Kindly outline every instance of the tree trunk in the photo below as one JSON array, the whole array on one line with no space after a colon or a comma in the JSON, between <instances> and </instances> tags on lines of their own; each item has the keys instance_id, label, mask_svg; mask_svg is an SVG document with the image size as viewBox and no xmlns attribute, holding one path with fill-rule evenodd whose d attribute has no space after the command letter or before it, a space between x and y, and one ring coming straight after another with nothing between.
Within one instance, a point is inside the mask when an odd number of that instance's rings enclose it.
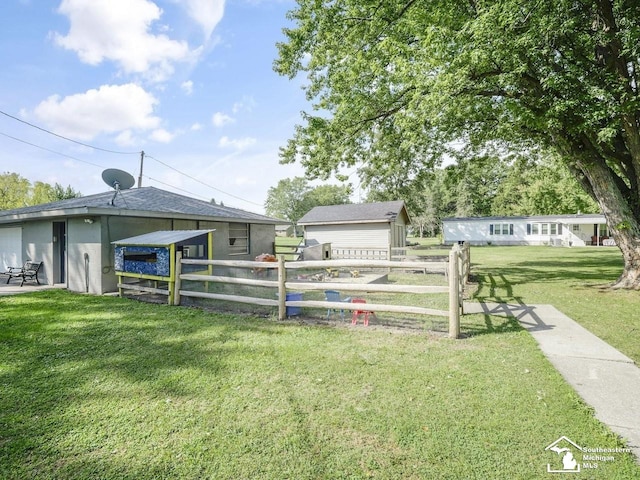
<instances>
[{"instance_id":1,"label":"tree trunk","mask_svg":"<svg viewBox=\"0 0 640 480\"><path fill-rule=\"evenodd\" d=\"M640 224L627 201L617 187L613 174L603 159L599 158L584 159L584 155L578 164L592 188L594 194L605 217L609 231L622 253L624 264L623 272L620 276L611 286L615 288L640 289Z\"/></svg>"},{"instance_id":2,"label":"tree trunk","mask_svg":"<svg viewBox=\"0 0 640 480\"><path fill-rule=\"evenodd\" d=\"M623 272L612 286L614 288L640 289L640 238L630 235L626 230L613 235L616 242L622 252L624 263Z\"/></svg>"}]
</instances>

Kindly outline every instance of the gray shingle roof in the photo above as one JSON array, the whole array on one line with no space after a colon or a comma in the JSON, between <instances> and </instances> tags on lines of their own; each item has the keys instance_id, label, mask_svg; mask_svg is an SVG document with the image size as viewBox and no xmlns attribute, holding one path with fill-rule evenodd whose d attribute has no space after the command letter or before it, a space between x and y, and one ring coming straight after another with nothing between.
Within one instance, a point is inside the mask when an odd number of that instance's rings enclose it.
<instances>
[{"instance_id":1,"label":"gray shingle roof","mask_svg":"<svg viewBox=\"0 0 640 480\"><path fill-rule=\"evenodd\" d=\"M298 221L298 225L318 224L347 223L360 222L372 222L374 221L387 222L391 221L397 217L405 207L403 201L390 201L384 202L322 206L314 207Z\"/></svg>"},{"instance_id":2,"label":"gray shingle roof","mask_svg":"<svg viewBox=\"0 0 640 480\"><path fill-rule=\"evenodd\" d=\"M182 216L207 217L218 220L240 220L253 223L280 224L287 223L286 221L239 209L214 204L182 195L151 187L144 187L135 189L123 190L115 197L113 206L110 201L114 196L114 191L38 205L9 210L0 211L0 223L27 217L31 218L60 211L62 215L80 210L87 215L109 215L111 210L116 215L126 215L127 211L136 212L150 212L158 214L166 214L170 219L173 215Z\"/></svg>"}]
</instances>

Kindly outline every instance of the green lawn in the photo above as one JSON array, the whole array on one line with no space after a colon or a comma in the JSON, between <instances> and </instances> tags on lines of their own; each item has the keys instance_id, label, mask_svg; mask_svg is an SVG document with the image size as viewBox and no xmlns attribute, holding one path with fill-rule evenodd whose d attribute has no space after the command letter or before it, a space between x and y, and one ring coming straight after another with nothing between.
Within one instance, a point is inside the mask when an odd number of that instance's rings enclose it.
<instances>
[{"instance_id":1,"label":"green lawn","mask_svg":"<svg viewBox=\"0 0 640 480\"><path fill-rule=\"evenodd\" d=\"M0 478L5 479L361 479L533 479L552 478L545 469L559 457L543 449L563 434L584 446L610 448L623 445L594 416L542 355L531 337L511 319L467 315L463 320L464 339L453 341L444 336L359 327L335 328L205 312L198 309L147 304L125 299L79 295L60 290L0 298ZM540 249L520 260L531 278L519 270L516 250L472 249L473 269L479 280L478 299L553 303L557 299L576 308L568 315L577 316L590 296L634 298L623 292L604 292L582 285L601 281L580 273L582 260L605 276L616 274L613 250L598 254L612 259L604 263L575 249ZM640 469L629 455L620 454L614 462L600 463L598 470L584 470L571 478L640 478ZM577 257L564 266L556 266L560 251ZM558 291L547 298L543 289Z\"/></svg>"},{"instance_id":2,"label":"green lawn","mask_svg":"<svg viewBox=\"0 0 640 480\"><path fill-rule=\"evenodd\" d=\"M472 271L480 287L473 297L480 301L506 302L532 304L551 304L595 334L615 347L640 364L640 343L637 338L640 333L640 292L634 291L612 290L604 287L615 280L622 271L622 258L618 248L606 247L560 248L548 247L491 247L471 247Z\"/></svg>"}]
</instances>

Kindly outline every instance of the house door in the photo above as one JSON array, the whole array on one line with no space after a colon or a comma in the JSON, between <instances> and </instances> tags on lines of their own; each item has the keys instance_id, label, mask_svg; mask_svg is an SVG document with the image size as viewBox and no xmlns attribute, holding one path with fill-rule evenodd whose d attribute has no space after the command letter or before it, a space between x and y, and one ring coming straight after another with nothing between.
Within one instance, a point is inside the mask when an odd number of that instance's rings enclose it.
<instances>
[{"instance_id":1,"label":"house door","mask_svg":"<svg viewBox=\"0 0 640 480\"><path fill-rule=\"evenodd\" d=\"M53 237L52 241L53 247L53 283L57 283L66 284L66 252L67 248L66 241L66 222L53 222Z\"/></svg>"}]
</instances>

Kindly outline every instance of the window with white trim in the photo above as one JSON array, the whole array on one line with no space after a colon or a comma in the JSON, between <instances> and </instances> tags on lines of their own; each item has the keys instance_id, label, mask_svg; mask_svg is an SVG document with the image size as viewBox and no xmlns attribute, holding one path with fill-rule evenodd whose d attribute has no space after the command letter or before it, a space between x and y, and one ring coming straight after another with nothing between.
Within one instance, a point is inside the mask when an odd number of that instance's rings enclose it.
<instances>
[{"instance_id":1,"label":"window with white trim","mask_svg":"<svg viewBox=\"0 0 640 480\"><path fill-rule=\"evenodd\" d=\"M489 235L513 235L514 233L513 228L513 224L505 223L498 223L494 224L489 224Z\"/></svg>"},{"instance_id":2,"label":"window with white trim","mask_svg":"<svg viewBox=\"0 0 640 480\"><path fill-rule=\"evenodd\" d=\"M527 223L527 235L562 235L562 224L556 223Z\"/></svg>"}]
</instances>

